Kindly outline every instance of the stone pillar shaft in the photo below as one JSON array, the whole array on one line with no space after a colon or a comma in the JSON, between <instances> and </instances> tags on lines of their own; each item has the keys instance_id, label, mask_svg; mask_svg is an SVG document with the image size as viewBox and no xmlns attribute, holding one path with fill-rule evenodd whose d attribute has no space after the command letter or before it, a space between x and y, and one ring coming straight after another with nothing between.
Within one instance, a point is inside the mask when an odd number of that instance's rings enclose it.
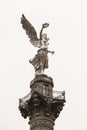
<instances>
[{"instance_id":1,"label":"stone pillar shaft","mask_svg":"<svg viewBox=\"0 0 87 130\"><path fill-rule=\"evenodd\" d=\"M49 117L42 115L38 116L36 116L31 119L30 122L30 130L54 130L54 126L53 128L54 124L53 119Z\"/></svg>"}]
</instances>

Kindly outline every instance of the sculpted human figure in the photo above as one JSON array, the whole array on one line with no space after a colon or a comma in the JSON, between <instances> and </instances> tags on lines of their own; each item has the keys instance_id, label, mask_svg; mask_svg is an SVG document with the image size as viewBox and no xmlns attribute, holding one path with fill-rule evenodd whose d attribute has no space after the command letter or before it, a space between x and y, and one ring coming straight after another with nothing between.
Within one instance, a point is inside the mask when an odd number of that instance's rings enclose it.
<instances>
[{"instance_id":1,"label":"sculpted human figure","mask_svg":"<svg viewBox=\"0 0 87 130\"><path fill-rule=\"evenodd\" d=\"M37 34L34 28L26 18L23 14L21 20L22 26L24 29L25 31L26 29L26 33L30 39L30 41L34 46L39 48L39 51L38 49L37 53L34 58L29 60L29 61L33 66L35 70L35 74L43 74L44 70L44 69L48 68L48 52L53 53L51 54L55 53L52 51L48 51L48 47L49 43L48 44L49 37L48 39L47 34L42 34L44 28L46 28L50 25L48 23L42 24L42 27L40 33L40 37L38 40L37 35Z\"/></svg>"}]
</instances>

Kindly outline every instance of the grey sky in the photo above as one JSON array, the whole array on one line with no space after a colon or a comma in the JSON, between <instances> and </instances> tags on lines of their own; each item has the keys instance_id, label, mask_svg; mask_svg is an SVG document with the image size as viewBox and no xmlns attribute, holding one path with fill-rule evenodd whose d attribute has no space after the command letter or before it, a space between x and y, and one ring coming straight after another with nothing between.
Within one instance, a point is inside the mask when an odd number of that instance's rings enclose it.
<instances>
[{"instance_id":1,"label":"grey sky","mask_svg":"<svg viewBox=\"0 0 87 130\"><path fill-rule=\"evenodd\" d=\"M18 109L18 99L26 95L30 91L29 86L30 81L34 78L34 70L31 64L28 63L29 59L33 57L36 53L37 49L32 46L29 42L28 38L21 26L20 22L20 18L23 12L33 25L39 34L41 27L42 23L49 22L50 26L45 31L50 39L49 50L53 50L56 52L53 56L49 53L49 69L44 72L54 78L54 89L59 91L66 90L66 104L58 119L56 120L55 125L55 130L87 130L87 105L86 101L87 97L87 1L85 0L6 0L0 0L0 105L1 103L0 112L0 130L29 130L28 119L24 120L21 115Z\"/></svg>"}]
</instances>

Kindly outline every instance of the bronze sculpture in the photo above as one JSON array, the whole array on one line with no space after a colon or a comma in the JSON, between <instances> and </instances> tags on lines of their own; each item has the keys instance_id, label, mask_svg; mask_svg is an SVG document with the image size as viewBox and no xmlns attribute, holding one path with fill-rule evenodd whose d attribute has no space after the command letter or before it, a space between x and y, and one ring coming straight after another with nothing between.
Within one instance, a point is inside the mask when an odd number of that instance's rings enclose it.
<instances>
[{"instance_id":1,"label":"bronze sculpture","mask_svg":"<svg viewBox=\"0 0 87 130\"><path fill-rule=\"evenodd\" d=\"M49 43L48 44L49 37L48 39L47 34L42 34L44 28L46 28L50 25L47 23L42 24L42 27L40 33L40 38L37 37L37 34L34 28L31 24L26 18L23 14L21 20L21 21L23 29L27 32L26 33L30 39L30 41L32 44L33 45L36 47L40 48L39 49L37 52L37 53L34 58L29 60L29 61L33 66L35 70L35 74L37 75L38 74L43 74L45 68L48 68L48 52L52 53L53 55L54 51L48 51L48 47Z\"/></svg>"}]
</instances>

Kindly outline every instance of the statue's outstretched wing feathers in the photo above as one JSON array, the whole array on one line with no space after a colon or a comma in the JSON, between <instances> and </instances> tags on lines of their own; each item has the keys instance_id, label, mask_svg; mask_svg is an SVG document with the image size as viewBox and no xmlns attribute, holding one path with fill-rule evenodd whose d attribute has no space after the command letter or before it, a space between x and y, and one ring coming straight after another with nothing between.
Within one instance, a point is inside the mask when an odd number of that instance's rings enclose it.
<instances>
[{"instance_id":1,"label":"statue's outstretched wing feathers","mask_svg":"<svg viewBox=\"0 0 87 130\"><path fill-rule=\"evenodd\" d=\"M23 29L27 32L26 33L30 39L30 41L38 41L37 33L36 32L34 28L31 24L26 18L23 14L21 20L21 21ZM33 45L34 45L34 44L33 43Z\"/></svg>"}]
</instances>

